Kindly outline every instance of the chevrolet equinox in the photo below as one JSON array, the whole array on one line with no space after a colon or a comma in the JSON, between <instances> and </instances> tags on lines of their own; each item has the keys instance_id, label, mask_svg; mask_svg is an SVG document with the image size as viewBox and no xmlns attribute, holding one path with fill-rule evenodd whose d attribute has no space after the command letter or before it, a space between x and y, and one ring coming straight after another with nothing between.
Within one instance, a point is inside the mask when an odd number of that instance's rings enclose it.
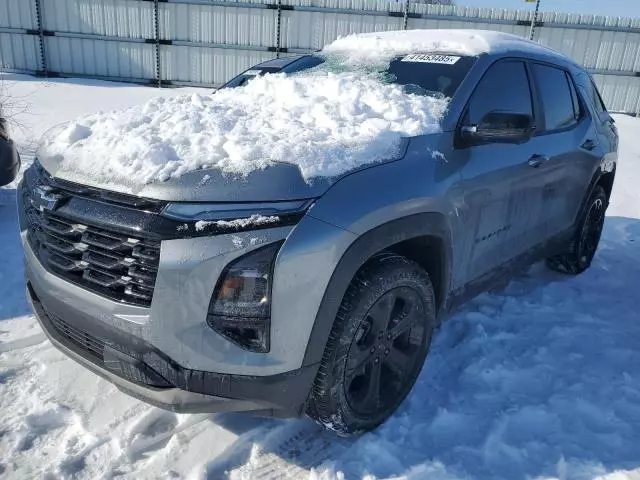
<instances>
[{"instance_id":1,"label":"chevrolet equinox","mask_svg":"<svg viewBox=\"0 0 640 480\"><path fill-rule=\"evenodd\" d=\"M28 298L42 327L55 347L131 395L156 406L179 412L242 411L281 417L307 415L344 436L373 429L387 419L408 395L422 367L438 324L465 301L499 284L524 266L545 259L550 268L575 276L590 266L598 245L616 171L618 134L590 74L559 52L505 34L474 32L489 45L482 51L452 47L445 41L426 47L418 42L422 31L415 31L386 64L383 80L401 85L411 94L449 99L437 132L403 139L400 155L391 160L374 162L335 176L305 182L295 165L281 163L240 178L211 169L151 183L133 194L68 179L57 169L61 158L41 153L25 174L18 191L21 235L25 251ZM332 62L322 51L304 58L311 70ZM382 41L395 32L378 33Z\"/></svg>"}]
</instances>

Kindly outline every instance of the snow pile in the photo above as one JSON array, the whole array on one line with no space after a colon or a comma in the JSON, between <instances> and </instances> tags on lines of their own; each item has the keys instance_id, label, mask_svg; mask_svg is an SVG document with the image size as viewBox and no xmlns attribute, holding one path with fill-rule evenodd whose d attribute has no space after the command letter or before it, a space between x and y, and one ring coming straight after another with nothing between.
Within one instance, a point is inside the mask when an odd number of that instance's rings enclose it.
<instances>
[{"instance_id":1,"label":"snow pile","mask_svg":"<svg viewBox=\"0 0 640 480\"><path fill-rule=\"evenodd\" d=\"M43 140L39 155L60 156L60 171L77 173L103 183L116 182L125 185L137 185L166 180L203 167L213 167L229 173L244 175L280 161L298 165L304 179L335 176L360 166L397 156L402 138L439 131L439 121L447 106L447 100L404 93L401 86L380 83L375 77L348 73L315 72L309 75L291 77L273 75L257 78L244 88L218 91L215 95L197 95L153 99L144 105L120 111L91 115L54 131Z\"/></svg>"},{"instance_id":2,"label":"snow pile","mask_svg":"<svg viewBox=\"0 0 640 480\"><path fill-rule=\"evenodd\" d=\"M446 53L464 56L474 56L489 52L506 51L513 49L547 49L538 44L515 35L501 32L477 30L442 30L438 29L416 30L377 32L349 35L338 39L324 48L323 53L339 53L353 62L364 61L387 60L398 54L418 52L431 52Z\"/></svg>"},{"instance_id":3,"label":"snow pile","mask_svg":"<svg viewBox=\"0 0 640 480\"><path fill-rule=\"evenodd\" d=\"M263 216L258 214L254 214L249 217L237 219L229 221L224 220L212 221L199 221L194 224L197 231L202 231L209 226L214 225L220 228L231 229L236 229L245 228L251 226L259 226L276 223L280 221L279 216Z\"/></svg>"}]
</instances>

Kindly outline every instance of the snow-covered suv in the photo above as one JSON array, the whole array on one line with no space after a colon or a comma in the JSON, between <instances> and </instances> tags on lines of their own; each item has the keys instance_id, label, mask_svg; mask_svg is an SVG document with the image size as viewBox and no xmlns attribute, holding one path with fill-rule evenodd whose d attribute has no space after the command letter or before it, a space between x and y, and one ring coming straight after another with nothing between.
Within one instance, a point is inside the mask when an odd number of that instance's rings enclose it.
<instances>
[{"instance_id":1,"label":"snow-covered suv","mask_svg":"<svg viewBox=\"0 0 640 480\"><path fill-rule=\"evenodd\" d=\"M251 411L280 416L308 415L344 435L374 428L393 413L413 387L439 323L467 299L502 282L524 265L546 258L551 267L575 275L589 267L597 247L617 167L617 131L590 76L582 68L555 51L504 33L475 31L417 30L359 35L339 39L315 55L318 65L298 73L259 76L241 88L219 90L216 94L161 98L125 111L97 114L57 128L45 136L36 162L26 173L18 192L29 298L44 330L57 348L130 394L157 406L183 412Z\"/></svg>"}]
</instances>

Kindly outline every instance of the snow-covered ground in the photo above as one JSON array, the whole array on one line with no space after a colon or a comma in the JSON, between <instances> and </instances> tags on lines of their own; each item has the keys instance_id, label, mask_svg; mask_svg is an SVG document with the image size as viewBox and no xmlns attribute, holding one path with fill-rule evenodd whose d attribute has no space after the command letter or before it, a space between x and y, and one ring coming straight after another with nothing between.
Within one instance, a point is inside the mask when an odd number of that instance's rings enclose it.
<instances>
[{"instance_id":1,"label":"snow-covered ground","mask_svg":"<svg viewBox=\"0 0 640 480\"><path fill-rule=\"evenodd\" d=\"M139 403L63 356L49 344L28 309L24 295L22 255L18 237L12 188L0 190L0 478L191 478L195 479L246 478L371 478L454 479L585 478L640 479L640 187L640 120L616 115L621 134L621 161L601 246L591 270L575 279L552 273L539 264L500 291L483 295L444 325L435 338L432 353L412 393L396 415L376 431L355 439L339 439L306 419L282 421L232 414L216 415L176 415ZM159 95L172 96L185 92L87 81L47 81L3 75L3 91L15 98L17 119L24 129L15 132L24 152L32 151L33 139L55 124L101 109L124 108Z\"/></svg>"}]
</instances>

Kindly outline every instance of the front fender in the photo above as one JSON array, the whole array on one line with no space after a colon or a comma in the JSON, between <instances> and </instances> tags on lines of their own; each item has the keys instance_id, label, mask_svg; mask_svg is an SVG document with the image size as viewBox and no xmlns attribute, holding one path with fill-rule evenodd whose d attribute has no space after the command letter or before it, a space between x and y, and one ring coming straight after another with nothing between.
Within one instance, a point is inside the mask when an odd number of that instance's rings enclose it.
<instances>
[{"instance_id":1,"label":"front fender","mask_svg":"<svg viewBox=\"0 0 640 480\"><path fill-rule=\"evenodd\" d=\"M315 364L321 361L328 339L329 335L343 298L349 285L359 269L371 258L377 253L400 242L414 238L425 236L435 236L441 239L444 246L445 285L448 285L448 275L451 263L451 243L450 230L444 216L438 213L423 213L412 215L391 221L377 227L358 237L348 248L337 263L323 296L310 336L304 358L303 366Z\"/></svg>"}]
</instances>

